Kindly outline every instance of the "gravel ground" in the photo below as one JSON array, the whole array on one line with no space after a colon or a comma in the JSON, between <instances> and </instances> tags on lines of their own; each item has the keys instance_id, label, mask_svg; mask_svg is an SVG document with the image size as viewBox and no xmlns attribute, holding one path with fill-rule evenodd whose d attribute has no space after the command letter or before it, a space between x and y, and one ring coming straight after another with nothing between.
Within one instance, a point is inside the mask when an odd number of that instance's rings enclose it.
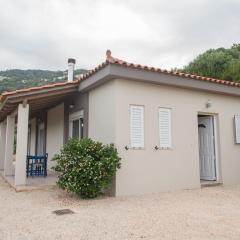
<instances>
[{"instance_id":1,"label":"gravel ground","mask_svg":"<svg viewBox=\"0 0 240 240\"><path fill-rule=\"evenodd\" d=\"M208 240L215 239L219 240L226 239L240 239L240 186L232 187L212 187L194 190L190 190L149 195L136 197L106 198L94 200L80 200L73 196L69 196L65 192L58 190L45 191L23 192L17 193L12 189L0 178L0 240L17 239L15 240L67 239L71 240L78 239L86 240L91 239L98 240L102 239L106 240L143 239L204 239ZM57 216L51 211L68 208L74 211L74 214Z\"/></svg>"}]
</instances>

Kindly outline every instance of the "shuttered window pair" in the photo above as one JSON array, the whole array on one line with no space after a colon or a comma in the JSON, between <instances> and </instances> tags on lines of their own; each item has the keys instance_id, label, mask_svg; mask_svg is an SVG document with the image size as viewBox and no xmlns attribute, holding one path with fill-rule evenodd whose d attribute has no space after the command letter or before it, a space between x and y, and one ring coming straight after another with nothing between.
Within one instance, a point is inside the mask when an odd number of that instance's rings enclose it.
<instances>
[{"instance_id":1,"label":"shuttered window pair","mask_svg":"<svg viewBox=\"0 0 240 240\"><path fill-rule=\"evenodd\" d=\"M131 147L134 148L144 148L144 107L142 106L131 105L130 108L130 131ZM159 116L158 114L159 122L159 134L160 148L170 148L171 146L171 110L166 108L159 108Z\"/></svg>"}]
</instances>

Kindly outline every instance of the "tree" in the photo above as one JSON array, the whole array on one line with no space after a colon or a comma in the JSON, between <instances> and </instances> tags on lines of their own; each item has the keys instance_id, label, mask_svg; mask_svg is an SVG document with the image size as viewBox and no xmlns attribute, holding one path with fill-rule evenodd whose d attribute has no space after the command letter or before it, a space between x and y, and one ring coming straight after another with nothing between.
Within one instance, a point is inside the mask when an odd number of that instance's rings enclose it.
<instances>
[{"instance_id":1,"label":"tree","mask_svg":"<svg viewBox=\"0 0 240 240\"><path fill-rule=\"evenodd\" d=\"M208 50L202 54L196 57L195 59L182 69L179 69L179 71L190 73L198 75L216 78L223 79L231 81L240 81L240 44L235 44L229 49L221 48Z\"/></svg>"}]
</instances>

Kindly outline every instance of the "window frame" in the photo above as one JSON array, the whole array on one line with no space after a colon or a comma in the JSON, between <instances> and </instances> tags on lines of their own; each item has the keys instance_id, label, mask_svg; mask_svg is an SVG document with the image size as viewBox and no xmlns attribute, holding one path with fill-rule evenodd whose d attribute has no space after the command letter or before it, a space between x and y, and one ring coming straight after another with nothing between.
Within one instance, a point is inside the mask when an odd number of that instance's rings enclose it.
<instances>
[{"instance_id":1,"label":"window frame","mask_svg":"<svg viewBox=\"0 0 240 240\"><path fill-rule=\"evenodd\" d=\"M82 128L81 124L85 125L84 124L84 110L79 110L81 111L74 112L70 114L69 115L69 138L72 138L73 125L73 121L78 120L79 120L79 139L82 139L83 137L83 129L84 125ZM83 121L83 123L81 122ZM81 120L82 118L82 121Z\"/></svg>"}]
</instances>

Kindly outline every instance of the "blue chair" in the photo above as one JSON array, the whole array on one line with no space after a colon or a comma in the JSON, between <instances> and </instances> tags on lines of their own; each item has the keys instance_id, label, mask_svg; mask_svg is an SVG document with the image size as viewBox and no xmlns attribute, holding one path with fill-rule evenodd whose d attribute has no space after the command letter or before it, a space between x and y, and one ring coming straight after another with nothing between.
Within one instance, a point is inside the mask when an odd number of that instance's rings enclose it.
<instances>
[{"instance_id":1,"label":"blue chair","mask_svg":"<svg viewBox=\"0 0 240 240\"><path fill-rule=\"evenodd\" d=\"M26 171L27 177L32 176L30 177L38 176L42 176L46 177L47 175L47 163L48 155L46 152L46 154L42 156L38 156L28 155L27 158L27 162Z\"/></svg>"}]
</instances>

